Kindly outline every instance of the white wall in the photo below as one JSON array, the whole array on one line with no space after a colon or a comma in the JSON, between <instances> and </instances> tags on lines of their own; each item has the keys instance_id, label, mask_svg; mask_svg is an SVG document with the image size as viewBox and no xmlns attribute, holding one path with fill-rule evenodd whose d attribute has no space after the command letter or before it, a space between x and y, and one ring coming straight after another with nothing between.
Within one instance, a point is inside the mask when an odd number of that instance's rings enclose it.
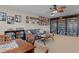
<instances>
[{"instance_id":1,"label":"white wall","mask_svg":"<svg viewBox=\"0 0 79 59\"><path fill-rule=\"evenodd\" d=\"M27 30L28 29L40 29L48 31L50 31L50 25L46 26L41 26L37 24L32 24L30 20L30 23L27 24L25 21L26 19L25 20L26 16L34 16L34 15L24 13L23 11L19 11L7 8L6 7L0 6L0 12L6 12L8 16L10 16L21 15L22 17L22 22L20 23L11 24L7 24L7 20L6 22L4 21L0 21L0 34L3 34L5 30L6 31L8 29L14 28L13 29L22 27L23 28ZM36 17L37 16L35 16L35 17Z\"/></svg>"}]
</instances>

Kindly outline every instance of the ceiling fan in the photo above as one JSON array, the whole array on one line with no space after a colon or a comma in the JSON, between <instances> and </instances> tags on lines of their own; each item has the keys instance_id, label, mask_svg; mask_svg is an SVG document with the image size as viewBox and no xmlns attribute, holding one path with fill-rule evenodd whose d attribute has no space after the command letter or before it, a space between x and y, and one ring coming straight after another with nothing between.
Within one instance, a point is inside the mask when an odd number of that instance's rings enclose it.
<instances>
[{"instance_id":1,"label":"ceiling fan","mask_svg":"<svg viewBox=\"0 0 79 59\"><path fill-rule=\"evenodd\" d=\"M52 6L50 9L49 7L51 14L62 13L63 13L65 8L67 7L65 6L61 6L57 7L57 5L53 5L53 9Z\"/></svg>"}]
</instances>

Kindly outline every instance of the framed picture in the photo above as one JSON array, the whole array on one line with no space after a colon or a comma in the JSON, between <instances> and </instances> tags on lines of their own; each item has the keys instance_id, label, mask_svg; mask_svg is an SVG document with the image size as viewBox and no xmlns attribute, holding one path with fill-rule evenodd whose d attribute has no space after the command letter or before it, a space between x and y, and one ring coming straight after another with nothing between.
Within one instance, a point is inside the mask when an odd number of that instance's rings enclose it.
<instances>
[{"instance_id":1,"label":"framed picture","mask_svg":"<svg viewBox=\"0 0 79 59\"><path fill-rule=\"evenodd\" d=\"M15 21L17 22L21 22L22 18L20 15L15 15Z\"/></svg>"},{"instance_id":2,"label":"framed picture","mask_svg":"<svg viewBox=\"0 0 79 59\"><path fill-rule=\"evenodd\" d=\"M26 16L26 23L29 23L29 16Z\"/></svg>"},{"instance_id":3,"label":"framed picture","mask_svg":"<svg viewBox=\"0 0 79 59\"><path fill-rule=\"evenodd\" d=\"M14 24L14 17L12 16L7 16L7 24Z\"/></svg>"},{"instance_id":4,"label":"framed picture","mask_svg":"<svg viewBox=\"0 0 79 59\"><path fill-rule=\"evenodd\" d=\"M6 17L7 17L6 13L2 12L0 12L0 21L6 21Z\"/></svg>"}]
</instances>

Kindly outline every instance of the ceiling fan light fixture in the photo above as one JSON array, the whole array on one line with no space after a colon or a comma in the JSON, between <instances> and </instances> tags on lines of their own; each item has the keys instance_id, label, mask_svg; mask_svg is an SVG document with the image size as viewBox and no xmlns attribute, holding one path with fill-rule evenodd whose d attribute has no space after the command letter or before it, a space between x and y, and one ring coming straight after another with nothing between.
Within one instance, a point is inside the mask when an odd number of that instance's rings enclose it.
<instances>
[{"instance_id":1,"label":"ceiling fan light fixture","mask_svg":"<svg viewBox=\"0 0 79 59\"><path fill-rule=\"evenodd\" d=\"M57 12L57 10L52 11L53 14L56 14Z\"/></svg>"},{"instance_id":2,"label":"ceiling fan light fixture","mask_svg":"<svg viewBox=\"0 0 79 59\"><path fill-rule=\"evenodd\" d=\"M51 16L54 17L56 15L53 13L51 13Z\"/></svg>"},{"instance_id":3,"label":"ceiling fan light fixture","mask_svg":"<svg viewBox=\"0 0 79 59\"><path fill-rule=\"evenodd\" d=\"M55 16L53 13L51 16Z\"/></svg>"}]
</instances>

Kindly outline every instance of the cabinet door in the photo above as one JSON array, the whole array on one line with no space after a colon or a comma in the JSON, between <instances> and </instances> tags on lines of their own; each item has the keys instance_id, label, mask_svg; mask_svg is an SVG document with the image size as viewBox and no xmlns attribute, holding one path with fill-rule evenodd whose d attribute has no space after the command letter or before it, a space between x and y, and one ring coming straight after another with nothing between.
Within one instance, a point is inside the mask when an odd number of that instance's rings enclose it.
<instances>
[{"instance_id":1,"label":"cabinet door","mask_svg":"<svg viewBox=\"0 0 79 59\"><path fill-rule=\"evenodd\" d=\"M67 21L67 35L73 36L77 36L77 18L76 17L74 18L68 18Z\"/></svg>"},{"instance_id":2,"label":"cabinet door","mask_svg":"<svg viewBox=\"0 0 79 59\"><path fill-rule=\"evenodd\" d=\"M65 19L58 19L58 34L65 35Z\"/></svg>"},{"instance_id":3,"label":"cabinet door","mask_svg":"<svg viewBox=\"0 0 79 59\"><path fill-rule=\"evenodd\" d=\"M57 20L51 20L51 32L57 33Z\"/></svg>"}]
</instances>

